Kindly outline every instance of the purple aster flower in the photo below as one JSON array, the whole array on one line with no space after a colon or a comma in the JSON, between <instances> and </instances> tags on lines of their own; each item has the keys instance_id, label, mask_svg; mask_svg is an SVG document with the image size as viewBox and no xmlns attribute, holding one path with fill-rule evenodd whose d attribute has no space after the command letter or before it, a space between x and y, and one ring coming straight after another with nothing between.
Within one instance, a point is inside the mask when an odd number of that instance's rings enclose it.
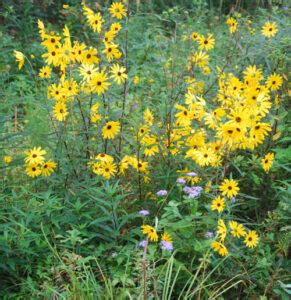
<instances>
[{"instance_id":1,"label":"purple aster flower","mask_svg":"<svg viewBox=\"0 0 291 300\"><path fill-rule=\"evenodd\" d=\"M139 242L138 246L141 248L145 248L147 245L147 240L142 240L144 241Z\"/></svg>"},{"instance_id":2,"label":"purple aster flower","mask_svg":"<svg viewBox=\"0 0 291 300\"><path fill-rule=\"evenodd\" d=\"M287 11L289 8L288 6L283 6L282 9L283 10Z\"/></svg>"},{"instance_id":3,"label":"purple aster flower","mask_svg":"<svg viewBox=\"0 0 291 300\"><path fill-rule=\"evenodd\" d=\"M236 199L237 198L234 197L230 198L230 200L233 204L234 203L236 202Z\"/></svg>"},{"instance_id":4,"label":"purple aster flower","mask_svg":"<svg viewBox=\"0 0 291 300\"><path fill-rule=\"evenodd\" d=\"M208 232L206 232L205 236L208 238L213 238L214 236L214 232L210 231Z\"/></svg>"},{"instance_id":5,"label":"purple aster flower","mask_svg":"<svg viewBox=\"0 0 291 300\"><path fill-rule=\"evenodd\" d=\"M168 193L167 190L161 190L157 192L156 195L160 197L167 196Z\"/></svg>"},{"instance_id":6,"label":"purple aster flower","mask_svg":"<svg viewBox=\"0 0 291 300\"><path fill-rule=\"evenodd\" d=\"M173 243L171 242L165 241L161 241L160 246L161 244L161 249L163 250L172 251L173 249Z\"/></svg>"},{"instance_id":7,"label":"purple aster flower","mask_svg":"<svg viewBox=\"0 0 291 300\"><path fill-rule=\"evenodd\" d=\"M178 184L184 185L186 182L186 180L185 179L181 177L182 178L178 178L176 181L177 185Z\"/></svg>"},{"instance_id":8,"label":"purple aster flower","mask_svg":"<svg viewBox=\"0 0 291 300\"><path fill-rule=\"evenodd\" d=\"M203 189L201 186L193 186L191 187L184 187L183 190L187 195L188 197L193 198L198 197Z\"/></svg>"},{"instance_id":9,"label":"purple aster flower","mask_svg":"<svg viewBox=\"0 0 291 300\"><path fill-rule=\"evenodd\" d=\"M140 210L139 213L141 216L147 216L151 213L147 210Z\"/></svg>"},{"instance_id":10,"label":"purple aster flower","mask_svg":"<svg viewBox=\"0 0 291 300\"><path fill-rule=\"evenodd\" d=\"M186 175L190 177L196 177L197 175L197 173L193 172L188 172Z\"/></svg>"}]
</instances>

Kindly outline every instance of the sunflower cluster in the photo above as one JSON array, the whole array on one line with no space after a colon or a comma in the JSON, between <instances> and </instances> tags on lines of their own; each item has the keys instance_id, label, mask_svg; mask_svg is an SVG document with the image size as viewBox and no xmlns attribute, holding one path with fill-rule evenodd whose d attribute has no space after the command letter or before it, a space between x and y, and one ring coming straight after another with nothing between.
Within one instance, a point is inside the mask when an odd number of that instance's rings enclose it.
<instances>
[{"instance_id":1,"label":"sunflower cluster","mask_svg":"<svg viewBox=\"0 0 291 300\"><path fill-rule=\"evenodd\" d=\"M103 48L99 54L97 47L88 46L83 42L77 40L73 41L68 27L65 26L62 34L54 32L49 32L42 21L38 20L38 26L41 39L41 43L47 52L42 55L46 65L41 68L39 72L39 77L47 79L51 78L54 70L59 74L60 78L59 82L50 83L48 87L48 98L55 101L53 112L55 119L61 122L65 121L69 114L69 103L72 103L81 94L104 94L108 89L111 84L110 79L118 84L122 84L127 78L127 70L116 62L122 57L122 53L119 49L119 45L115 42L116 38L122 27L119 22L113 22L107 25L100 12L95 12L83 3L82 5L84 15L90 28L99 35L103 43ZM119 2L114 2L108 10L112 17L119 20L126 16L126 9L123 3ZM92 118L95 123L100 120L94 111L98 108L98 104L93 104L92 109ZM22 67L24 58L17 52L17 58L19 61L19 66ZM105 60L102 56L105 56L105 59L109 65L101 68L101 62ZM115 62L111 66L110 62ZM117 127L112 126L112 130ZM114 134L109 134L109 136L114 136Z\"/></svg>"},{"instance_id":2,"label":"sunflower cluster","mask_svg":"<svg viewBox=\"0 0 291 300\"><path fill-rule=\"evenodd\" d=\"M247 232L244 226L235 221L230 221L228 224L228 228L225 223L222 219L218 219L217 232L217 240L213 241L211 245L212 249L217 252L222 256L226 256L229 253L227 248L225 245L225 241L228 233L230 232L231 236L237 238L237 239L244 238L243 242L246 246L250 248L254 248L258 244L259 240L259 238L256 232L252 230L251 230Z\"/></svg>"},{"instance_id":3,"label":"sunflower cluster","mask_svg":"<svg viewBox=\"0 0 291 300\"><path fill-rule=\"evenodd\" d=\"M196 32L192 32L191 37L193 41L197 42L198 46L198 49L193 53L189 59L188 66L188 70L192 70L192 73L195 68L199 68L205 75L209 75L211 71L210 72L209 61L209 55L206 53L210 50L214 48L215 43L215 39L214 39L212 34L208 34L208 36L205 36Z\"/></svg>"},{"instance_id":4,"label":"sunflower cluster","mask_svg":"<svg viewBox=\"0 0 291 300\"><path fill-rule=\"evenodd\" d=\"M241 149L253 150L258 146L262 144L268 134L271 130L271 125L266 119L272 106L272 101L273 91L276 91L282 84L282 76L274 73L270 75L266 78L265 83L262 83L263 77L262 70L254 66L249 66L244 70L242 79L231 73L227 74L222 72L218 73L219 88L215 98L215 107L208 105L203 97L192 90L190 85L186 94L184 105L176 104L177 113L175 115L175 128L172 129L170 142L175 148L171 154L182 154L186 148L185 158L190 158L197 164L201 166L219 166L224 156L229 153ZM206 124L202 129L200 124Z\"/></svg>"},{"instance_id":5,"label":"sunflower cluster","mask_svg":"<svg viewBox=\"0 0 291 300\"><path fill-rule=\"evenodd\" d=\"M40 147L34 147L34 148L27 151L26 153L26 157L24 160L25 162L26 174L32 178L37 177L41 175L45 177L51 176L52 174L55 170L57 166L57 163L52 160L45 160L46 151L44 150Z\"/></svg>"},{"instance_id":6,"label":"sunflower cluster","mask_svg":"<svg viewBox=\"0 0 291 300\"><path fill-rule=\"evenodd\" d=\"M117 176L132 180L138 178L139 183L149 183L154 175L153 169L157 166L160 160L178 162L176 185L186 185L181 190L190 199L199 197L203 191L209 193L213 185L209 175L205 186L195 186L205 178L190 170L207 168L207 172L211 174L212 167L218 175L219 168L226 165L231 154L235 155L241 151L253 151L264 142L272 127L269 116L276 95L283 83L283 77L277 73L266 75L261 67L250 65L243 70L235 73L211 66L211 51L215 46L215 39L212 33L204 34L195 31L191 33L191 52L187 58L182 93L174 100L165 120L158 120L158 113L148 106L144 108L140 117L132 128L128 128L129 121L123 122L124 110L118 120L114 120L114 113L110 114L110 102L106 97L114 86L118 89L123 84L124 95L128 88L126 84L129 79L127 61L122 65L123 53L118 43L118 37L122 27L119 21L126 17L128 13L125 5L121 2L113 2L107 12L110 18L98 11L94 11L83 2L82 9L87 25L98 39L92 46L72 38L69 28L65 26L62 33L48 31L43 22L39 20L38 27L42 45L46 51L42 56L45 63L39 71L39 77L48 81L48 98L53 104L54 121L67 123L69 117L75 115L76 107L80 108L80 123L83 122L88 144L93 140L97 141L95 149L87 152L86 161L88 170L107 181ZM249 231L241 224L231 221L226 225L222 218L218 220L217 238L210 246L222 256L227 256L226 237L244 238L244 244L251 249L257 245L259 239L256 231ZM46 151L39 147L35 147L27 152L25 160L27 175L31 177L50 176L58 165L52 160L45 161ZM211 210L223 213L226 206L240 191L238 180L225 178L224 174L220 182L217 174L217 191L211 202ZM156 229L149 225L142 225L142 233L151 241L157 242L159 237ZM270 38L276 34L277 30L275 23L266 23L261 32ZM263 169L268 173L274 160L274 154L268 153L261 161ZM232 37L239 27L238 18L230 17L226 22ZM167 232L161 236L162 249L171 249L173 240ZM168 191L163 189L154 195L150 191L145 198L155 200L168 196ZM124 134L130 142L122 152L117 142L118 136L122 139ZM26 57L20 52L14 51L20 69L23 65ZM206 86L210 73L216 78L216 82L206 90ZM132 80L135 86L144 79L136 75ZM170 58L165 65L166 73L173 62ZM97 149L99 139L104 143L104 150ZM146 81L150 85L156 81L153 77ZM198 81L197 74L208 79ZM82 105L88 109L84 117ZM90 139L93 131L97 138ZM114 111L119 109L117 104Z\"/></svg>"},{"instance_id":7,"label":"sunflower cluster","mask_svg":"<svg viewBox=\"0 0 291 300\"><path fill-rule=\"evenodd\" d=\"M117 168L115 162L114 164L114 159L115 158L110 155L103 153L99 153L101 154L96 155L94 159L90 160L88 164L89 166L92 170L94 174L101 176L106 179L110 179L110 177L114 176L117 171Z\"/></svg>"},{"instance_id":8,"label":"sunflower cluster","mask_svg":"<svg viewBox=\"0 0 291 300\"><path fill-rule=\"evenodd\" d=\"M142 232L143 234L147 236L147 239L154 242L158 242L159 237L156 229L153 227L149 225L143 225L141 226ZM169 251L173 250L173 241L172 237L168 232L164 232L161 236L160 238L161 240L160 245L162 250L166 250ZM143 248L145 246L147 246L142 244Z\"/></svg>"}]
</instances>

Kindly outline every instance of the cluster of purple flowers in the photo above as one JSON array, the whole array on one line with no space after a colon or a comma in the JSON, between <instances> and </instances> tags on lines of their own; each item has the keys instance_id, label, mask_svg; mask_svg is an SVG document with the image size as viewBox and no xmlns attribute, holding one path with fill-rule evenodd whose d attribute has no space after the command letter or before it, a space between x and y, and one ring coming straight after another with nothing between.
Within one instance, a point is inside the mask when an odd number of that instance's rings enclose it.
<instances>
[{"instance_id":1,"label":"cluster of purple flowers","mask_svg":"<svg viewBox=\"0 0 291 300\"><path fill-rule=\"evenodd\" d=\"M193 172L188 172L186 175L190 177L196 177L197 175L197 173Z\"/></svg>"},{"instance_id":2,"label":"cluster of purple flowers","mask_svg":"<svg viewBox=\"0 0 291 300\"><path fill-rule=\"evenodd\" d=\"M156 195L160 197L167 196L168 193L167 190L161 190L157 192Z\"/></svg>"},{"instance_id":3,"label":"cluster of purple flowers","mask_svg":"<svg viewBox=\"0 0 291 300\"><path fill-rule=\"evenodd\" d=\"M139 242L138 246L141 248L145 248L146 247L148 242L146 241L148 240L141 240L143 241Z\"/></svg>"},{"instance_id":4,"label":"cluster of purple flowers","mask_svg":"<svg viewBox=\"0 0 291 300\"><path fill-rule=\"evenodd\" d=\"M182 185L186 184L186 178L185 180L182 176L180 179L179 177L176 181L177 184Z\"/></svg>"},{"instance_id":5,"label":"cluster of purple flowers","mask_svg":"<svg viewBox=\"0 0 291 300\"><path fill-rule=\"evenodd\" d=\"M168 241L163 241L163 239L160 243L160 244L162 250L171 251L175 248L173 248L173 243ZM145 248L147 246L148 242L147 240L143 240L139 242L138 246L141 248Z\"/></svg>"},{"instance_id":6,"label":"cluster of purple flowers","mask_svg":"<svg viewBox=\"0 0 291 300\"><path fill-rule=\"evenodd\" d=\"M139 214L142 216L147 216L151 213L147 210L143 210L145 209L141 210L140 209Z\"/></svg>"},{"instance_id":7,"label":"cluster of purple flowers","mask_svg":"<svg viewBox=\"0 0 291 300\"><path fill-rule=\"evenodd\" d=\"M210 231L208 232L206 232L205 236L208 238L214 238L214 232Z\"/></svg>"},{"instance_id":8,"label":"cluster of purple flowers","mask_svg":"<svg viewBox=\"0 0 291 300\"><path fill-rule=\"evenodd\" d=\"M162 240L160 244L162 250L171 251L173 250L173 243L168 241L164 241Z\"/></svg>"},{"instance_id":9,"label":"cluster of purple flowers","mask_svg":"<svg viewBox=\"0 0 291 300\"><path fill-rule=\"evenodd\" d=\"M190 198L195 198L199 196L203 189L201 186L197 186L187 187L187 186L183 188L183 190L187 195Z\"/></svg>"}]
</instances>

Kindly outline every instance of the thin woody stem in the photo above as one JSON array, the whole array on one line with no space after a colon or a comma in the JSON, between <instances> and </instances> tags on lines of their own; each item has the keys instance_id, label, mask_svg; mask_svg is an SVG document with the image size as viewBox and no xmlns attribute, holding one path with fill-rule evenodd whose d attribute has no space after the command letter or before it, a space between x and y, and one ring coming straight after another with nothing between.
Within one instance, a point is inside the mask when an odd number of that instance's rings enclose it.
<instances>
[{"instance_id":1,"label":"thin woody stem","mask_svg":"<svg viewBox=\"0 0 291 300\"><path fill-rule=\"evenodd\" d=\"M119 156L121 155L122 147L122 137L124 121L125 110L127 95L127 79L125 78L124 84L123 95L122 110L120 120L120 134L118 146L118 150ZM126 24L125 35L125 62L126 74L128 74L128 32L129 12L129 5L128 3L127 10Z\"/></svg>"},{"instance_id":2,"label":"thin woody stem","mask_svg":"<svg viewBox=\"0 0 291 300\"><path fill-rule=\"evenodd\" d=\"M144 247L142 263L143 269L143 285L144 289L143 298L145 300L147 299L147 285L146 283L147 279L146 262L146 258L148 243L148 238L147 236L145 247Z\"/></svg>"}]
</instances>

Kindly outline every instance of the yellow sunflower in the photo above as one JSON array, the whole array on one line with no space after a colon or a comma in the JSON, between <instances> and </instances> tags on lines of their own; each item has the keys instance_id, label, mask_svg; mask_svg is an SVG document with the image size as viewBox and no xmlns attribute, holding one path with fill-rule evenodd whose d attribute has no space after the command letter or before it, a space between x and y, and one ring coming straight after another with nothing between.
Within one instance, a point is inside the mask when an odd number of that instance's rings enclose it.
<instances>
[{"instance_id":1,"label":"yellow sunflower","mask_svg":"<svg viewBox=\"0 0 291 300\"><path fill-rule=\"evenodd\" d=\"M262 158L261 162L263 169L267 174L270 169L273 163L274 157L274 153L268 153L269 154L266 154L264 158Z\"/></svg>"},{"instance_id":2,"label":"yellow sunflower","mask_svg":"<svg viewBox=\"0 0 291 300\"><path fill-rule=\"evenodd\" d=\"M158 240L158 235L156 231L152 226L148 225L143 225L141 226L142 230L142 233L148 236L148 238L152 241L157 242Z\"/></svg>"},{"instance_id":3,"label":"yellow sunflower","mask_svg":"<svg viewBox=\"0 0 291 300\"><path fill-rule=\"evenodd\" d=\"M252 248L256 247L259 241L259 238L256 232L256 231L251 230L253 231L249 231L245 236L245 238L244 243L245 243L247 247Z\"/></svg>"},{"instance_id":4,"label":"yellow sunflower","mask_svg":"<svg viewBox=\"0 0 291 300\"><path fill-rule=\"evenodd\" d=\"M66 118L68 114L68 113L65 103L61 102L57 102L54 107L54 114L55 118L59 121L64 121Z\"/></svg>"},{"instance_id":5,"label":"yellow sunflower","mask_svg":"<svg viewBox=\"0 0 291 300\"><path fill-rule=\"evenodd\" d=\"M227 196L228 198L235 197L238 193L239 190L238 183L234 180L225 179L220 186L220 191L221 191L223 195Z\"/></svg>"},{"instance_id":6,"label":"yellow sunflower","mask_svg":"<svg viewBox=\"0 0 291 300\"><path fill-rule=\"evenodd\" d=\"M42 172L40 167L38 163L33 163L26 165L26 174L31 177L33 178L36 177L37 177L42 174L40 173Z\"/></svg>"},{"instance_id":7,"label":"yellow sunflower","mask_svg":"<svg viewBox=\"0 0 291 300\"><path fill-rule=\"evenodd\" d=\"M126 73L126 68L124 67L119 66L118 64L113 64L115 65L111 66L111 74L112 74L111 78L113 78L115 82L116 81L118 85L122 84L128 77Z\"/></svg>"},{"instance_id":8,"label":"yellow sunflower","mask_svg":"<svg viewBox=\"0 0 291 300\"><path fill-rule=\"evenodd\" d=\"M199 37L199 33L197 32L192 32L191 34L191 38L193 41L197 41Z\"/></svg>"},{"instance_id":9,"label":"yellow sunflower","mask_svg":"<svg viewBox=\"0 0 291 300\"><path fill-rule=\"evenodd\" d=\"M44 156L46 153L47 152L40 147L34 147L34 148L28 151L27 152L27 157L25 158L25 162L28 164L42 164L40 163L44 162Z\"/></svg>"},{"instance_id":10,"label":"yellow sunflower","mask_svg":"<svg viewBox=\"0 0 291 300\"><path fill-rule=\"evenodd\" d=\"M227 228L223 220L221 219L218 220L217 233L219 238L222 243L225 239L227 232Z\"/></svg>"},{"instance_id":11,"label":"yellow sunflower","mask_svg":"<svg viewBox=\"0 0 291 300\"><path fill-rule=\"evenodd\" d=\"M228 253L228 251L224 244L220 242L214 241L211 245L212 249L216 252L217 252L222 256L226 256Z\"/></svg>"},{"instance_id":12,"label":"yellow sunflower","mask_svg":"<svg viewBox=\"0 0 291 300\"><path fill-rule=\"evenodd\" d=\"M116 169L116 165L111 161L104 161L104 162L100 164L99 175L100 175L106 179L108 180L109 179L113 176L114 176L117 171Z\"/></svg>"},{"instance_id":13,"label":"yellow sunflower","mask_svg":"<svg viewBox=\"0 0 291 300\"><path fill-rule=\"evenodd\" d=\"M5 155L3 158L3 162L7 164L10 164L11 163L13 159L12 156L8 155Z\"/></svg>"},{"instance_id":14,"label":"yellow sunflower","mask_svg":"<svg viewBox=\"0 0 291 300\"><path fill-rule=\"evenodd\" d=\"M106 90L108 90L110 83L108 82L108 78L106 73L105 75L105 70L102 70L102 71L95 74L90 81L89 84L94 92L95 92L99 95L100 94L104 94Z\"/></svg>"},{"instance_id":15,"label":"yellow sunflower","mask_svg":"<svg viewBox=\"0 0 291 300\"><path fill-rule=\"evenodd\" d=\"M14 50L14 55L16 59L16 62L18 62L18 66L19 70L23 67L25 61L25 57L23 53L19 51Z\"/></svg>"},{"instance_id":16,"label":"yellow sunflower","mask_svg":"<svg viewBox=\"0 0 291 300\"><path fill-rule=\"evenodd\" d=\"M208 34L208 36L207 37L203 35L199 36L198 41L199 45L199 49L201 50L205 49L207 51L212 50L210 49L214 48L215 40L216 39L214 39L212 34Z\"/></svg>"},{"instance_id":17,"label":"yellow sunflower","mask_svg":"<svg viewBox=\"0 0 291 300\"><path fill-rule=\"evenodd\" d=\"M268 21L269 22L266 22L262 28L261 32L262 34L263 35L269 38L270 38L276 35L277 31L278 31L277 26L275 22L272 22L272 23Z\"/></svg>"},{"instance_id":18,"label":"yellow sunflower","mask_svg":"<svg viewBox=\"0 0 291 300\"><path fill-rule=\"evenodd\" d=\"M225 198L220 196L217 197L212 201L211 208L213 211L216 210L220 213L224 210L225 206Z\"/></svg>"},{"instance_id":19,"label":"yellow sunflower","mask_svg":"<svg viewBox=\"0 0 291 300\"><path fill-rule=\"evenodd\" d=\"M171 236L168 232L164 232L161 237L161 238L162 241L171 242L172 244L173 240Z\"/></svg>"},{"instance_id":20,"label":"yellow sunflower","mask_svg":"<svg viewBox=\"0 0 291 300\"><path fill-rule=\"evenodd\" d=\"M116 121L110 121L106 123L106 124L102 129L102 135L104 139L111 139L115 138L115 136L119 133L120 129L120 123Z\"/></svg>"},{"instance_id":21,"label":"yellow sunflower","mask_svg":"<svg viewBox=\"0 0 291 300\"><path fill-rule=\"evenodd\" d=\"M39 72L40 79L41 78L49 78L51 77L51 73L52 69L48 66L45 66L41 68Z\"/></svg>"},{"instance_id":22,"label":"yellow sunflower","mask_svg":"<svg viewBox=\"0 0 291 300\"><path fill-rule=\"evenodd\" d=\"M281 75L275 73L271 75L267 78L267 79L266 83L268 87L272 90L278 90L281 86L283 82L283 79Z\"/></svg>"},{"instance_id":23,"label":"yellow sunflower","mask_svg":"<svg viewBox=\"0 0 291 300\"><path fill-rule=\"evenodd\" d=\"M57 165L54 161L50 160L46 162L44 162L41 166L41 174L45 177L47 177L51 175L54 171L57 166Z\"/></svg>"},{"instance_id":24,"label":"yellow sunflower","mask_svg":"<svg viewBox=\"0 0 291 300\"><path fill-rule=\"evenodd\" d=\"M126 10L124 6L121 2L115 2L113 3L112 4L108 10L109 10L110 14L114 17L118 19L123 19L121 18L126 16Z\"/></svg>"},{"instance_id":25,"label":"yellow sunflower","mask_svg":"<svg viewBox=\"0 0 291 300\"><path fill-rule=\"evenodd\" d=\"M229 225L231 229L231 234L235 237L240 238L241 236L245 236L246 234L245 230L242 224L240 224L235 221L231 221L230 220Z\"/></svg>"}]
</instances>

